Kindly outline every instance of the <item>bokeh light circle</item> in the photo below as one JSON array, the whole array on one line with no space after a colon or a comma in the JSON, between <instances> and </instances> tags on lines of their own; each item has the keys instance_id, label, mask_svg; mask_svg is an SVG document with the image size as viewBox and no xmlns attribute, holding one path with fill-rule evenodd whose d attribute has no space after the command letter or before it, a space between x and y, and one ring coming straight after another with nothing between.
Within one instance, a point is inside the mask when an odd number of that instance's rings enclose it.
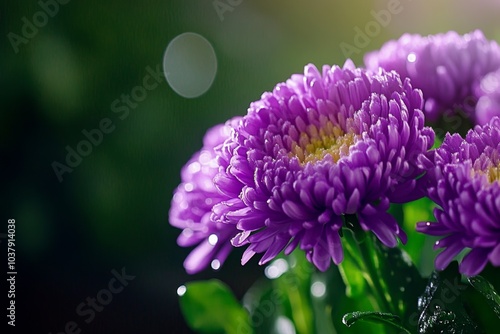
<instances>
[{"instance_id":1,"label":"bokeh light circle","mask_svg":"<svg viewBox=\"0 0 500 334\"><path fill-rule=\"evenodd\" d=\"M215 52L209 41L202 36L198 34L190 32L186 32L175 37L167 46L163 59L163 69L167 82L176 93L185 98L195 98L205 93L211 87L217 71L217 60Z\"/></svg>"}]
</instances>

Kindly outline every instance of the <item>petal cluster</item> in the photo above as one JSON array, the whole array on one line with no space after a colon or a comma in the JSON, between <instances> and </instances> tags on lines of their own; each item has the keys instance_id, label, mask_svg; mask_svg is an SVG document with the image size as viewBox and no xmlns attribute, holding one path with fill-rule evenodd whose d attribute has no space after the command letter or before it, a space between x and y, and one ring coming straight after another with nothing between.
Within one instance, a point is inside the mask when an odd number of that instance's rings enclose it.
<instances>
[{"instance_id":1,"label":"petal cluster","mask_svg":"<svg viewBox=\"0 0 500 334\"><path fill-rule=\"evenodd\" d=\"M321 270L326 270L333 261L336 265L344 259L340 230L346 223L347 217L365 231L372 231L386 246L395 247L399 239L405 243L407 237L395 220L387 211L391 202L406 202L422 196L415 179L423 172L417 165L417 157L433 146L434 136L433 130L424 126L423 101L421 92L412 88L409 80L402 81L397 73L380 70L373 72L357 68L349 60L343 67L325 65L320 73L313 65L306 66L303 75L294 75L284 83L278 84L272 92L264 93L261 99L251 104L247 114L233 125L233 131L219 150L218 161L220 169L214 180L216 187L227 198L214 205L211 220L235 227L240 231L232 241L234 246L247 246L241 262L246 263L255 253L264 253L259 263L267 263L284 249L286 255L297 247L305 251L308 260Z\"/></svg>"},{"instance_id":2,"label":"petal cluster","mask_svg":"<svg viewBox=\"0 0 500 334\"><path fill-rule=\"evenodd\" d=\"M437 257L435 263L437 269L443 269L461 252L465 250L466 254L460 265L460 270L463 274L471 276L480 273L489 261L495 266L500 266L500 118L496 117L484 126L477 126L468 132L464 139L459 134L447 135L441 147L428 153L427 157L421 157L421 163L428 171L425 177L426 182L427 194L438 206L434 212L437 222L420 222L417 226L418 231L431 235L443 237L436 243L435 248L445 248Z\"/></svg>"},{"instance_id":3,"label":"petal cluster","mask_svg":"<svg viewBox=\"0 0 500 334\"><path fill-rule=\"evenodd\" d=\"M217 150L228 136L231 130L229 125L218 125L209 130L205 136L203 148L192 157L183 168L181 172L182 181L175 191L170 208L169 217L170 224L183 230L177 240L178 244L184 247L197 246L189 255L183 264L188 273L196 273L211 264L216 268L222 264L227 257L232 247L230 241L238 232L235 226L216 222L210 219L212 209L214 205L228 198L217 190L213 182L213 178L217 173L219 169L217 162Z\"/></svg>"},{"instance_id":4,"label":"petal cluster","mask_svg":"<svg viewBox=\"0 0 500 334\"><path fill-rule=\"evenodd\" d=\"M390 41L383 45L380 50L369 53L365 56L365 65L370 69L381 67L387 70L396 70L404 78L409 77L414 87L422 90L425 100L424 111L428 120L435 121L446 111L459 109L463 111L474 120L474 106L476 102L474 91L483 76L500 68L500 46L494 41L487 40L481 31L476 31L463 35L452 31L442 34L424 36L413 34L404 34L396 41Z\"/></svg>"}]
</instances>

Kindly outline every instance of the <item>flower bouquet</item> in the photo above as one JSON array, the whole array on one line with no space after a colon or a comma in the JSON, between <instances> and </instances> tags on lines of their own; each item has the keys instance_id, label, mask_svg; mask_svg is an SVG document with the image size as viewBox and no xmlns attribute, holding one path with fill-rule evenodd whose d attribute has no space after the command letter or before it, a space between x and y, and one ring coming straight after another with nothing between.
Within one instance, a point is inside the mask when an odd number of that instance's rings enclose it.
<instances>
[{"instance_id":1,"label":"flower bouquet","mask_svg":"<svg viewBox=\"0 0 500 334\"><path fill-rule=\"evenodd\" d=\"M181 308L189 325L196 331L215 333L493 333L500 324L499 268L500 264L500 83L500 47L496 42L487 40L479 30L462 36L454 32L431 36L405 35L366 55L364 67L357 67L348 59L343 66L306 66L303 74L295 74L250 105L246 115L234 118L209 130L203 139L203 146L184 167L181 174L182 182L175 191L170 211L170 224L182 230L177 243L184 247L196 246L184 262L187 273L196 273L208 267L218 270L234 247L246 247L241 260L243 265L257 254L267 276L254 284L240 303L224 284L216 280L188 283L179 288ZM431 259L421 251L433 245L442 251L434 258L435 271L422 275L422 269Z\"/></svg>"}]
</instances>

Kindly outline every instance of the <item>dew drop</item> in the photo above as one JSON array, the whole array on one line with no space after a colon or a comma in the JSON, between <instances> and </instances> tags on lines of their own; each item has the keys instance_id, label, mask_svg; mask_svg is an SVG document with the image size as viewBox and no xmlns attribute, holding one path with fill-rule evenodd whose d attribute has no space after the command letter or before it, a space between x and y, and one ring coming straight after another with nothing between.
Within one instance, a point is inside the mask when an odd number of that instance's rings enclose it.
<instances>
[{"instance_id":1,"label":"dew drop","mask_svg":"<svg viewBox=\"0 0 500 334\"><path fill-rule=\"evenodd\" d=\"M185 228L182 232L183 236L187 238L189 238L194 234L192 230L193 229L187 228Z\"/></svg>"},{"instance_id":2,"label":"dew drop","mask_svg":"<svg viewBox=\"0 0 500 334\"><path fill-rule=\"evenodd\" d=\"M221 264L219 260L217 259L213 259L215 260L212 260L211 264L211 268L214 270L216 270L220 269Z\"/></svg>"},{"instance_id":3,"label":"dew drop","mask_svg":"<svg viewBox=\"0 0 500 334\"><path fill-rule=\"evenodd\" d=\"M208 243L213 246L217 245L218 239L217 235L213 234L211 234L208 239Z\"/></svg>"},{"instance_id":4,"label":"dew drop","mask_svg":"<svg viewBox=\"0 0 500 334\"><path fill-rule=\"evenodd\" d=\"M185 285L182 285L178 287L177 292L178 296L182 296L181 297L186 293L187 289Z\"/></svg>"},{"instance_id":5,"label":"dew drop","mask_svg":"<svg viewBox=\"0 0 500 334\"><path fill-rule=\"evenodd\" d=\"M201 169L201 164L198 162L192 162L188 167L188 171L193 174L199 172Z\"/></svg>"}]
</instances>

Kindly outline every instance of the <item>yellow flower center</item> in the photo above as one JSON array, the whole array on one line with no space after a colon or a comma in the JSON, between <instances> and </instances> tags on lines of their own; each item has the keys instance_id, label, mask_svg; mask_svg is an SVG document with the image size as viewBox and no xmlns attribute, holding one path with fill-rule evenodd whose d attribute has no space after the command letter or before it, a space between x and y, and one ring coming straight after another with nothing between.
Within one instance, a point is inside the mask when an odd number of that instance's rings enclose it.
<instances>
[{"instance_id":1,"label":"yellow flower center","mask_svg":"<svg viewBox=\"0 0 500 334\"><path fill-rule=\"evenodd\" d=\"M484 172L486 175L489 182L489 183L493 183L496 181L500 181L500 163L496 166L491 166Z\"/></svg>"},{"instance_id":2,"label":"yellow flower center","mask_svg":"<svg viewBox=\"0 0 500 334\"><path fill-rule=\"evenodd\" d=\"M500 161L496 166L494 165L490 166L487 168L483 170L484 169L473 169L472 172L472 176L477 175L485 175L487 180L491 185L495 182L499 182L500 184Z\"/></svg>"},{"instance_id":3,"label":"yellow flower center","mask_svg":"<svg viewBox=\"0 0 500 334\"><path fill-rule=\"evenodd\" d=\"M346 133L338 126L333 125L330 121L325 126L319 129L314 125L309 125L306 132L302 132L300 135L299 142L295 142L292 144L291 155L295 156L299 159L301 163L305 164L309 162L314 162L322 160L326 155L330 155L336 163L342 156L348 155L350 146L354 144L358 136L352 133Z\"/></svg>"}]
</instances>

